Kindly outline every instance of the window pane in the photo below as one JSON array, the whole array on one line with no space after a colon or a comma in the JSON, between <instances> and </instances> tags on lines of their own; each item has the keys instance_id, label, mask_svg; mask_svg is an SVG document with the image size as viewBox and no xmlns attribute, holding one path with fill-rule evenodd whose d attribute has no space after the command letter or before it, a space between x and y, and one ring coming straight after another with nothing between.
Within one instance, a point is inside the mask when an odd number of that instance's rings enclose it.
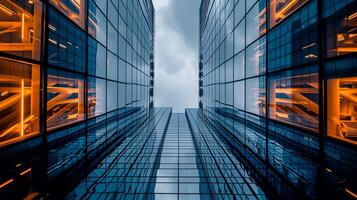
<instances>
[{"instance_id":1,"label":"window pane","mask_svg":"<svg viewBox=\"0 0 357 200\"><path fill-rule=\"evenodd\" d=\"M101 77L105 78L106 76L106 52L105 48L93 39L89 37L88 40L88 73L92 75Z\"/></svg>"},{"instance_id":2,"label":"window pane","mask_svg":"<svg viewBox=\"0 0 357 200\"><path fill-rule=\"evenodd\" d=\"M57 66L81 72L85 72L85 57L86 37L83 31L61 15L53 8L49 7L49 20L48 29L49 33L48 46L48 63Z\"/></svg>"},{"instance_id":3,"label":"window pane","mask_svg":"<svg viewBox=\"0 0 357 200\"><path fill-rule=\"evenodd\" d=\"M356 91L357 85L357 77L345 77L347 78L333 79L327 80L327 127L328 135L339 139L357 144L357 95Z\"/></svg>"},{"instance_id":4,"label":"window pane","mask_svg":"<svg viewBox=\"0 0 357 200\"><path fill-rule=\"evenodd\" d=\"M118 107L121 108L125 107L126 102L125 97L126 91L125 93L126 85L122 83L118 83Z\"/></svg>"},{"instance_id":5,"label":"window pane","mask_svg":"<svg viewBox=\"0 0 357 200\"><path fill-rule=\"evenodd\" d=\"M245 21L243 20L236 28L234 31L234 52L235 54L239 52L244 48L245 44Z\"/></svg>"},{"instance_id":6,"label":"window pane","mask_svg":"<svg viewBox=\"0 0 357 200\"><path fill-rule=\"evenodd\" d=\"M106 81L102 79L98 78L89 77L88 80L88 117L99 116L97 115L105 114L106 112Z\"/></svg>"},{"instance_id":7,"label":"window pane","mask_svg":"<svg viewBox=\"0 0 357 200\"><path fill-rule=\"evenodd\" d=\"M248 45L254 41L260 36L266 33L266 15L265 2L263 1L259 1L249 12L246 17L246 45Z\"/></svg>"},{"instance_id":8,"label":"window pane","mask_svg":"<svg viewBox=\"0 0 357 200\"><path fill-rule=\"evenodd\" d=\"M84 29L85 23L85 0L50 0L51 4L55 6L58 9L66 16L69 18L75 23Z\"/></svg>"},{"instance_id":9,"label":"window pane","mask_svg":"<svg viewBox=\"0 0 357 200\"><path fill-rule=\"evenodd\" d=\"M255 42L246 49L246 77L250 77L258 75L265 73L266 68L265 61L266 63L265 51L266 45L265 41L265 37L263 37Z\"/></svg>"},{"instance_id":10,"label":"window pane","mask_svg":"<svg viewBox=\"0 0 357 200\"><path fill-rule=\"evenodd\" d=\"M243 51L234 57L234 80L238 80L244 78L245 76L245 52Z\"/></svg>"},{"instance_id":11,"label":"window pane","mask_svg":"<svg viewBox=\"0 0 357 200\"><path fill-rule=\"evenodd\" d=\"M239 81L234 83L234 102L235 108L236 108L242 111L245 110L245 82L243 81Z\"/></svg>"},{"instance_id":12,"label":"window pane","mask_svg":"<svg viewBox=\"0 0 357 200\"><path fill-rule=\"evenodd\" d=\"M236 5L234 10L235 18L235 26L237 26L240 22L244 16L245 12L241 12L245 9L245 0L239 0L239 1Z\"/></svg>"},{"instance_id":13,"label":"window pane","mask_svg":"<svg viewBox=\"0 0 357 200\"><path fill-rule=\"evenodd\" d=\"M84 112L85 96L85 89L84 78L80 75L58 70L53 69L49 69L48 72L47 95L47 129L53 129L73 123L84 119L85 111Z\"/></svg>"},{"instance_id":14,"label":"window pane","mask_svg":"<svg viewBox=\"0 0 357 200\"><path fill-rule=\"evenodd\" d=\"M304 64L318 60L318 46L317 7L317 3L313 1L308 5L301 9L288 19L280 24L268 33L268 71L273 71Z\"/></svg>"},{"instance_id":15,"label":"window pane","mask_svg":"<svg viewBox=\"0 0 357 200\"><path fill-rule=\"evenodd\" d=\"M116 56L108 51L108 52L107 56L108 54L107 71L107 78L113 80L117 81L118 69L118 60L117 56Z\"/></svg>"},{"instance_id":16,"label":"window pane","mask_svg":"<svg viewBox=\"0 0 357 200\"><path fill-rule=\"evenodd\" d=\"M40 95L40 67L37 65L25 64L3 59L0 59L0 92L1 96L0 101L1 107L0 114L1 118L0 123L0 145L4 144L17 139L20 139L31 134L39 133Z\"/></svg>"},{"instance_id":17,"label":"window pane","mask_svg":"<svg viewBox=\"0 0 357 200\"><path fill-rule=\"evenodd\" d=\"M21 1L6 0L2 0L1 3L2 8L2 12L0 12L0 21L1 25L0 40L0 51L32 59L39 60L40 58L41 36L41 32L42 4L40 0L34 0L32 4L24 3L20 3Z\"/></svg>"},{"instance_id":18,"label":"window pane","mask_svg":"<svg viewBox=\"0 0 357 200\"><path fill-rule=\"evenodd\" d=\"M287 17L296 10L304 4L310 0L288 0L284 1L276 0L271 0L270 3L270 9L269 7L270 15L270 26L271 28L275 26L278 23Z\"/></svg>"},{"instance_id":19,"label":"window pane","mask_svg":"<svg viewBox=\"0 0 357 200\"><path fill-rule=\"evenodd\" d=\"M114 53L117 54L118 50L118 33L111 24L108 24L108 42L109 40L107 47L108 45L108 49Z\"/></svg>"},{"instance_id":20,"label":"window pane","mask_svg":"<svg viewBox=\"0 0 357 200\"><path fill-rule=\"evenodd\" d=\"M326 46L326 53L327 57L337 56L350 53L357 52L357 10L355 2L352 1L353 3L345 5L340 9L336 10L329 16L324 19L324 23L321 23L326 26L325 30ZM333 4L334 9L337 9L339 7L337 5Z\"/></svg>"},{"instance_id":21,"label":"window pane","mask_svg":"<svg viewBox=\"0 0 357 200\"><path fill-rule=\"evenodd\" d=\"M117 109L117 102L118 104L117 95L117 91L118 93L117 87L117 83L112 81L107 81L107 112L113 111L113 110Z\"/></svg>"},{"instance_id":22,"label":"window pane","mask_svg":"<svg viewBox=\"0 0 357 200\"><path fill-rule=\"evenodd\" d=\"M101 12L93 2L94 1L90 0L89 3L88 23L88 30L89 34L95 38L101 43L105 46L106 46L106 36L107 24L105 15Z\"/></svg>"},{"instance_id":23,"label":"window pane","mask_svg":"<svg viewBox=\"0 0 357 200\"><path fill-rule=\"evenodd\" d=\"M263 116L265 113L266 107L265 109L266 104L266 100L265 81L265 77L256 77L258 78L254 78L246 80L246 111L259 115Z\"/></svg>"},{"instance_id":24,"label":"window pane","mask_svg":"<svg viewBox=\"0 0 357 200\"><path fill-rule=\"evenodd\" d=\"M319 104L318 97L319 88L318 81L317 67L311 67L302 69L285 71L273 76L269 78L269 108L270 118L289 123L302 127L308 128L317 131L318 127Z\"/></svg>"}]
</instances>

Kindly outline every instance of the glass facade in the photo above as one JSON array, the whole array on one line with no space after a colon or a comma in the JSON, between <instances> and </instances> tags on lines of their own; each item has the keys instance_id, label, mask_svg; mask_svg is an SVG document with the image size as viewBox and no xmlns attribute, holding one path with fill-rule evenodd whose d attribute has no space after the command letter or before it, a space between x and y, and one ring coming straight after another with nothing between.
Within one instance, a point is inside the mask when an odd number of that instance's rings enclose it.
<instances>
[{"instance_id":1,"label":"glass facade","mask_svg":"<svg viewBox=\"0 0 357 200\"><path fill-rule=\"evenodd\" d=\"M355 0L202 0L200 9L199 82L199 109L186 109L185 113L173 113L171 108L153 108L154 64L154 8L151 0L0 0L0 199L298 199L351 199L357 196L356 178L357 174L357 75L356 34L357 4Z\"/></svg>"},{"instance_id":2,"label":"glass facade","mask_svg":"<svg viewBox=\"0 0 357 200\"><path fill-rule=\"evenodd\" d=\"M0 147L32 135L41 134L45 135L54 133L58 130L77 125L95 117L117 117L133 109L142 109L148 111L153 99L149 94L153 87L153 73L154 11L151 1L130 1L58 0L51 0L47 3L39 0L32 1L22 0L11 1L5 0L0 2L0 38L1 68L0 72L1 82L1 104ZM112 111L117 114L108 116Z\"/></svg>"},{"instance_id":3,"label":"glass facade","mask_svg":"<svg viewBox=\"0 0 357 200\"><path fill-rule=\"evenodd\" d=\"M356 41L356 1L348 0L202 0L200 11L199 106L202 110L203 118L222 132L234 149L242 153L257 170L266 163L277 171L271 172L265 168L261 172L277 191L283 195L288 195L289 191L282 191L284 181L292 185L302 195L312 199L322 197L317 188L320 183L317 179L321 172L315 167L321 164L320 160L326 161L322 167L326 167L331 174L339 174L347 180L347 186L341 189L348 197L356 181L349 176L356 176L354 166L356 153L355 120L356 110L354 89L357 72ZM280 187L275 184L278 179L282 180ZM323 188L331 187L323 184Z\"/></svg>"}]
</instances>

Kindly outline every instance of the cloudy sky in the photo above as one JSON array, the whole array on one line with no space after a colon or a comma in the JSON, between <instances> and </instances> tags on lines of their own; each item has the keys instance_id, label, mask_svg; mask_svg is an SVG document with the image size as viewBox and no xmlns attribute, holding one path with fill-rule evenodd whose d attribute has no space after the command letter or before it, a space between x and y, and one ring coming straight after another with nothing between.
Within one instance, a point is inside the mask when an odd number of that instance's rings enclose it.
<instances>
[{"instance_id":1,"label":"cloudy sky","mask_svg":"<svg viewBox=\"0 0 357 200\"><path fill-rule=\"evenodd\" d=\"M155 38L155 75L154 102L156 107L173 107L173 112L184 112L185 108L198 107L198 68L199 14L200 0L153 0L156 14L156 18L155 29L156 33Z\"/></svg>"}]
</instances>

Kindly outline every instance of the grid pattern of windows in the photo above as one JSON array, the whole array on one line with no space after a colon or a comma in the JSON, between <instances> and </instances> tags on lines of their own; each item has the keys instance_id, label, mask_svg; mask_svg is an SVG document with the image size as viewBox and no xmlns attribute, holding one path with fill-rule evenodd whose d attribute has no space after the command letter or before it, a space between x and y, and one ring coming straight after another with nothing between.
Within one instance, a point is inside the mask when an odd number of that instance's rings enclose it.
<instances>
[{"instance_id":1,"label":"grid pattern of windows","mask_svg":"<svg viewBox=\"0 0 357 200\"><path fill-rule=\"evenodd\" d=\"M148 110L153 103L153 80L154 9L151 0L138 0L134 1L122 0L52 0L44 2L40 0L29 1L25 0L5 0L1 2L0 15L0 44L1 62L0 83L5 87L1 87L1 116L9 115L1 120L3 124L0 128L0 146L31 136L38 133L54 132L58 129L63 129L96 117L106 118L115 117L139 109Z\"/></svg>"},{"instance_id":2,"label":"grid pattern of windows","mask_svg":"<svg viewBox=\"0 0 357 200\"><path fill-rule=\"evenodd\" d=\"M203 0L200 9L199 105L209 122L216 125L220 131L223 128L244 147L241 151L252 151L263 162L269 163L283 176L287 176L287 181L300 188L302 182L308 185L300 192L309 197L317 195L315 179L316 175L316 155L320 153L328 155L327 159L345 166L341 168L332 168L348 179L349 175L343 172L353 166L354 159L348 159L354 155L356 143L356 104L353 99L357 99L354 90L357 74L356 50L357 46L356 37L357 2L349 0L224 0ZM295 148L307 148L303 159L293 157L300 153ZM320 145L331 145L333 142L338 153L324 148Z\"/></svg>"},{"instance_id":3,"label":"grid pattern of windows","mask_svg":"<svg viewBox=\"0 0 357 200\"><path fill-rule=\"evenodd\" d=\"M1 0L0 6L0 160L7 164L0 166L0 199L21 199L33 194L39 195L43 191L46 184L57 185L70 173L81 167L80 172L89 165L85 162L101 160L114 146L119 144L123 138L137 131L139 125L148 124L153 104L154 50L154 8L151 0L30 0ZM56 194L57 199L65 194ZM64 189L73 185L65 184Z\"/></svg>"}]
</instances>

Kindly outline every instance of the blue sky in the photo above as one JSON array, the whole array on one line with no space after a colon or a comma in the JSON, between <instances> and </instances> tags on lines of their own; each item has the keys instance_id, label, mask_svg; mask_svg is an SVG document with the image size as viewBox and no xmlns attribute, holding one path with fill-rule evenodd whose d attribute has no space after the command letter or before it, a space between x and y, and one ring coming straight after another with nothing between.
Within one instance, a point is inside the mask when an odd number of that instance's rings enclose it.
<instances>
[{"instance_id":1,"label":"blue sky","mask_svg":"<svg viewBox=\"0 0 357 200\"><path fill-rule=\"evenodd\" d=\"M198 61L199 21L199 12L200 0L153 0L155 11L155 78L154 99L156 107L173 107L173 112L184 112L185 108L198 107Z\"/></svg>"}]
</instances>

